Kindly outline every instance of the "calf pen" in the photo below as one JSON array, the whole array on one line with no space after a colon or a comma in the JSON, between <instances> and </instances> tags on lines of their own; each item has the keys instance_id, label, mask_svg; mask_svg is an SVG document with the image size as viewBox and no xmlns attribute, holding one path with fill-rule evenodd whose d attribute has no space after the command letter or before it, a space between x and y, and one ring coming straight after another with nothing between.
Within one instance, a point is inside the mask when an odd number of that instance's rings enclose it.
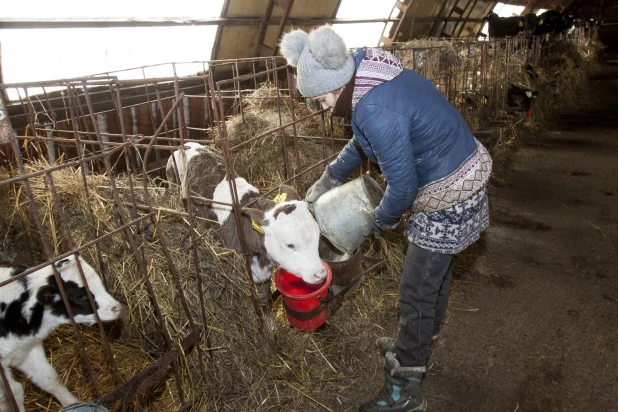
<instances>
[{"instance_id":1,"label":"calf pen","mask_svg":"<svg viewBox=\"0 0 618 412\"><path fill-rule=\"evenodd\" d=\"M167 77L145 77L148 67L75 79L0 86L19 95L19 100L7 107L16 133L3 148L0 186L2 210L2 261L40 267L77 252L98 269L108 290L127 306L121 324L60 329L45 342L53 363L70 390L80 399L98 399L111 410L245 410L251 408L330 409L324 402L334 396L337 402L355 382L360 362L372 353L370 336L387 312L396 311L396 303L386 299L373 279L330 318L328 328L310 335L288 329L281 307L276 306L275 331L263 327L247 260L221 247L214 231L197 210L202 203L213 201L196 196L184 207L175 189L167 187L162 171L172 150L190 141L216 146L223 155L227 175L240 175L259 188L263 196L271 196L281 183L290 183L302 194L346 142L350 127L334 123L323 111L312 111L295 91L293 74L280 57L192 63L198 75L176 76L180 63L166 65ZM521 39L504 39L482 42L468 40L398 45L395 50L406 66L424 73L460 110L473 131L516 122L505 108L506 91L510 83L532 84L523 67L527 63L547 68L545 75L550 80L554 62L564 57L536 38L529 49ZM395 287L404 252L395 247L390 249L386 269L376 276L381 284ZM59 405L47 395L26 386L27 410L57 410ZM579 38L557 45L584 56L592 50L589 43ZM488 99L470 107L461 104L460 95L473 92ZM392 245L400 242L401 234L389 234ZM239 218L238 198L234 194L233 212Z\"/></svg>"}]
</instances>

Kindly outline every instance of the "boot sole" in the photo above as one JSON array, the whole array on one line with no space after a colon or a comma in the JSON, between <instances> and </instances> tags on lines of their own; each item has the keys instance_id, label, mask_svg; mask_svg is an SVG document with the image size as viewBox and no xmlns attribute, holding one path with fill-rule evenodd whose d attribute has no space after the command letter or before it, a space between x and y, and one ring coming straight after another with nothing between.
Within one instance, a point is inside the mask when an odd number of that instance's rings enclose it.
<instances>
[{"instance_id":1,"label":"boot sole","mask_svg":"<svg viewBox=\"0 0 618 412\"><path fill-rule=\"evenodd\" d=\"M411 412L414 411L426 411L427 405L427 403L425 399L423 399L423 402L416 408L411 410Z\"/></svg>"}]
</instances>

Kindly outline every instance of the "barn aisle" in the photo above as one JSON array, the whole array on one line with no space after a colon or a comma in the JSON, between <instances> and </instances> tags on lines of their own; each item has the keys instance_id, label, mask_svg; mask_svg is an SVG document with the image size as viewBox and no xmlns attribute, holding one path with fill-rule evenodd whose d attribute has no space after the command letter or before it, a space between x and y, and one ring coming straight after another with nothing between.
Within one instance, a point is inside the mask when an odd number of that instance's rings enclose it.
<instances>
[{"instance_id":1,"label":"barn aisle","mask_svg":"<svg viewBox=\"0 0 618 412\"><path fill-rule=\"evenodd\" d=\"M509 411L618 411L615 395L618 391L618 362L616 335L618 328L618 271L615 266L618 250L618 57L605 60L602 70L592 78L588 88L574 106L563 111L552 130L534 138L525 139L510 160L498 166L491 184L492 224L482 240L460 259L469 263L461 265L452 292L448 322L432 356L433 365L424 384L430 411Z\"/></svg>"}]
</instances>

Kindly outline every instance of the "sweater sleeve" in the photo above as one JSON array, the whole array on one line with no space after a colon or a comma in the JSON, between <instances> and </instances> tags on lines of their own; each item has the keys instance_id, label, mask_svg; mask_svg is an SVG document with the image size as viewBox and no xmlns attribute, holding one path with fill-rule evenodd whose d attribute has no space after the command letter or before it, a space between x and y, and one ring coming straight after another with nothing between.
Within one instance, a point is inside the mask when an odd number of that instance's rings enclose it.
<instances>
[{"instance_id":1,"label":"sweater sleeve","mask_svg":"<svg viewBox=\"0 0 618 412\"><path fill-rule=\"evenodd\" d=\"M358 127L367 141L379 164L381 170L387 182L387 188L384 196L376 212L376 217L380 225L387 228L396 225L404 213L411 208L418 190L418 180L414 160L414 154L409 135L409 121L403 116L379 105L364 105L356 108L357 112L356 116Z\"/></svg>"},{"instance_id":2,"label":"sweater sleeve","mask_svg":"<svg viewBox=\"0 0 618 412\"><path fill-rule=\"evenodd\" d=\"M355 135L347 144L334 161L329 164L328 169L332 177L338 181L342 182L354 172L359 167L363 160L366 157Z\"/></svg>"}]
</instances>

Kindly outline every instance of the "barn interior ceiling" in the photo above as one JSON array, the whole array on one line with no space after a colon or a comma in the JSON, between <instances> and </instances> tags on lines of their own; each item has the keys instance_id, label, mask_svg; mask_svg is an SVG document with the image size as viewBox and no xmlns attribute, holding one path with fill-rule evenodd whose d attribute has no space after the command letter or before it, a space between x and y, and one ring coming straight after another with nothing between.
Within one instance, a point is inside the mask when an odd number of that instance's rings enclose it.
<instances>
[{"instance_id":1,"label":"barn interior ceiling","mask_svg":"<svg viewBox=\"0 0 618 412\"><path fill-rule=\"evenodd\" d=\"M257 56L269 56L277 53L276 42L281 34L294 28L307 29L318 24L346 22L335 17L343 0L226 0L223 7L222 18L261 18L260 25L242 26L220 25L212 54L212 59L224 59ZM496 5L498 1L470 0L391 0L394 6L399 5L391 16L393 24L382 43L401 42L422 36L465 37L477 35L482 28L482 20ZM571 0L511 0L505 3L525 6L523 13L535 12L541 9L553 9L564 12L572 3L583 3ZM585 1L589 15L599 14L603 5L603 0ZM386 24L388 20L378 18L371 21L382 21ZM401 24L397 27L401 18Z\"/></svg>"},{"instance_id":2,"label":"barn interior ceiling","mask_svg":"<svg viewBox=\"0 0 618 412\"><path fill-rule=\"evenodd\" d=\"M130 27L196 25L217 25L217 32L211 56L211 60L232 59L261 56L271 56L277 54L277 42L282 34L294 28L308 29L324 23L347 24L374 22L389 24L380 43L403 42L422 36L457 37L477 36L483 26L482 20L496 5L498 1L476 0L380 0L397 6L389 19L382 16L366 19L340 19L337 15L343 0L224 0L220 17L207 19L177 18L138 19L134 18L52 18L48 19L28 18L0 18L0 28L100 27ZM576 11L591 17L600 17L603 10L613 10L616 0L508 0L508 4L525 6L523 14L545 9L554 9L560 11ZM376 37L376 43L367 46L379 45Z\"/></svg>"}]
</instances>

